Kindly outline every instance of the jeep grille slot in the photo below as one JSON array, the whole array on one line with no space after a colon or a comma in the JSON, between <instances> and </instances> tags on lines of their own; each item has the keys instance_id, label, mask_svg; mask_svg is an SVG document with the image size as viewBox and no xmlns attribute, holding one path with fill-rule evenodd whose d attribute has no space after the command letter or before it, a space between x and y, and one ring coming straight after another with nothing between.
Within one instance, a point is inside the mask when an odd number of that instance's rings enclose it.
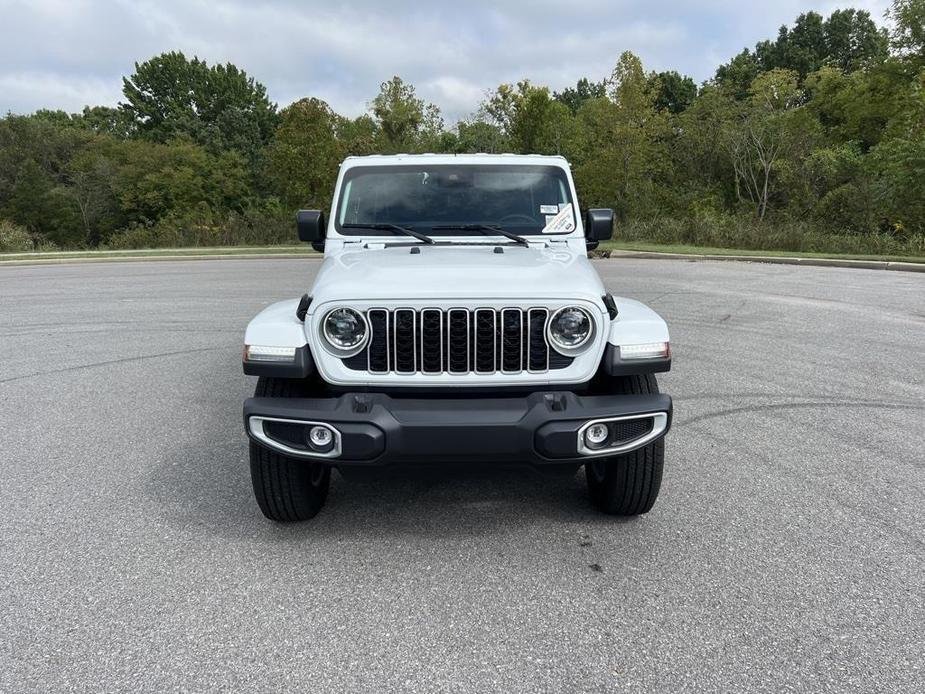
<instances>
[{"instance_id":1,"label":"jeep grille slot","mask_svg":"<svg viewBox=\"0 0 925 694\"><path fill-rule=\"evenodd\" d=\"M436 309L428 309L422 311L420 315L421 327L420 333L421 369L422 373L441 373L443 369L443 312Z\"/></svg>"},{"instance_id":2,"label":"jeep grille slot","mask_svg":"<svg viewBox=\"0 0 925 694\"><path fill-rule=\"evenodd\" d=\"M495 319L495 311L491 309L476 309L475 314L475 373L492 373L495 369L495 340L496 336Z\"/></svg>"},{"instance_id":3,"label":"jeep grille slot","mask_svg":"<svg viewBox=\"0 0 925 694\"><path fill-rule=\"evenodd\" d=\"M501 331L502 336L501 345L501 369L507 373L515 373L523 370L523 357L522 334L523 314L521 310L508 308L501 311L502 326Z\"/></svg>"},{"instance_id":4,"label":"jeep grille slot","mask_svg":"<svg viewBox=\"0 0 925 694\"><path fill-rule=\"evenodd\" d=\"M389 313L383 309L371 309L367 314L371 330L371 335L368 350L368 370L373 373L387 373L390 369L388 341L388 332Z\"/></svg>"},{"instance_id":5,"label":"jeep grille slot","mask_svg":"<svg viewBox=\"0 0 925 694\"><path fill-rule=\"evenodd\" d=\"M393 349L395 369L396 373L413 373L417 372L416 317L415 311L410 309L399 309L394 312L393 320L394 324L394 342Z\"/></svg>"},{"instance_id":6,"label":"jeep grille slot","mask_svg":"<svg viewBox=\"0 0 925 694\"><path fill-rule=\"evenodd\" d=\"M356 356L344 359L345 366L355 370L367 370L372 374L406 374L419 373L427 375L476 373L481 375L494 373L515 374L524 372L539 373L568 367L574 359L550 349L544 334L550 310L543 308L520 309L516 307L494 308L480 307L475 309L459 308L388 309L372 308L366 312L371 333L368 346Z\"/></svg>"},{"instance_id":7,"label":"jeep grille slot","mask_svg":"<svg viewBox=\"0 0 925 694\"><path fill-rule=\"evenodd\" d=\"M548 369L549 351L545 336L545 325L549 312L545 309L530 309L529 314L529 321L527 347L528 370L533 371L543 371Z\"/></svg>"}]
</instances>

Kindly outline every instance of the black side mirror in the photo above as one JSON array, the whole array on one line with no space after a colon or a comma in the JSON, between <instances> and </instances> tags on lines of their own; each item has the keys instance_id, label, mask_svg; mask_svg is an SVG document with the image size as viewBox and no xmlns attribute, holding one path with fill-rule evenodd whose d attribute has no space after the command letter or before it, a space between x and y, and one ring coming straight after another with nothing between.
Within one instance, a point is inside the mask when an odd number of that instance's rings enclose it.
<instances>
[{"instance_id":1,"label":"black side mirror","mask_svg":"<svg viewBox=\"0 0 925 694\"><path fill-rule=\"evenodd\" d=\"M317 210L301 210L297 212L296 219L298 235L300 240L305 242L309 242L316 251L323 251L326 228L325 223L324 213Z\"/></svg>"},{"instance_id":2,"label":"black side mirror","mask_svg":"<svg viewBox=\"0 0 925 694\"><path fill-rule=\"evenodd\" d=\"M587 209L585 216L585 233L588 250L592 250L596 248L600 241L611 239L613 234L614 218L614 213L612 209Z\"/></svg>"}]
</instances>

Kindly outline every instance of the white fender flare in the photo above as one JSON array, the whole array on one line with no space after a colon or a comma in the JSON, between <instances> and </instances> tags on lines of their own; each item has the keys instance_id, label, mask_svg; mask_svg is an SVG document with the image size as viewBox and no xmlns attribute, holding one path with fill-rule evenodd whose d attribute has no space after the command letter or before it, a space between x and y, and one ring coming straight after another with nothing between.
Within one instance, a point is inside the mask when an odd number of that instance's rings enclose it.
<instances>
[{"instance_id":1,"label":"white fender flare","mask_svg":"<svg viewBox=\"0 0 925 694\"><path fill-rule=\"evenodd\" d=\"M611 322L603 357L603 369L612 376L652 373L669 371L671 367L670 340L667 324L656 312L641 302L621 297L614 297L617 310L617 315ZM629 347L651 351L652 355L633 358L625 356Z\"/></svg>"},{"instance_id":2,"label":"white fender flare","mask_svg":"<svg viewBox=\"0 0 925 694\"><path fill-rule=\"evenodd\" d=\"M250 375L284 378L306 378L315 368L305 331L305 326L295 313L301 300L295 299L274 303L262 310L248 325L245 332L245 352L243 360L243 369L245 374ZM268 361L249 357L249 348L262 348L283 352L278 360Z\"/></svg>"}]
</instances>

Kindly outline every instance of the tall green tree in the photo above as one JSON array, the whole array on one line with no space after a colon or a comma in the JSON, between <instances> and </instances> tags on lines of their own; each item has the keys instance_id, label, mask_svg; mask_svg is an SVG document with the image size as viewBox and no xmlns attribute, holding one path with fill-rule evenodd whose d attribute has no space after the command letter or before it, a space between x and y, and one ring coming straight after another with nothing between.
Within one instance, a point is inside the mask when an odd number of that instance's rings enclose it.
<instances>
[{"instance_id":1,"label":"tall green tree","mask_svg":"<svg viewBox=\"0 0 925 694\"><path fill-rule=\"evenodd\" d=\"M112 188L128 221L141 223L154 222L172 215L180 215L204 209L215 213L244 208L250 195L249 178L245 160L239 153L232 151L213 154L201 146L187 142L164 144L136 140L121 143L112 151L117 160L117 169L112 182Z\"/></svg>"},{"instance_id":2,"label":"tall green tree","mask_svg":"<svg viewBox=\"0 0 925 694\"><path fill-rule=\"evenodd\" d=\"M676 114L682 112L692 104L697 95L697 86L691 77L682 75L676 71L664 71L659 73L653 73L649 76L650 88L654 93L654 102L656 110Z\"/></svg>"},{"instance_id":3,"label":"tall green tree","mask_svg":"<svg viewBox=\"0 0 925 694\"><path fill-rule=\"evenodd\" d=\"M659 185L663 179L667 156L665 144L668 123L666 114L656 111L654 93L639 58L630 52L624 52L619 58L611 76L607 98L588 100L578 113L579 137L576 178L583 192L584 204L613 207L621 220L655 213L659 206Z\"/></svg>"},{"instance_id":4,"label":"tall green tree","mask_svg":"<svg viewBox=\"0 0 925 694\"><path fill-rule=\"evenodd\" d=\"M104 106L85 106L77 121L79 126L97 134L109 135L119 139L126 139L135 135L135 123L124 109Z\"/></svg>"},{"instance_id":5,"label":"tall green tree","mask_svg":"<svg viewBox=\"0 0 925 694\"><path fill-rule=\"evenodd\" d=\"M672 137L666 142L670 149L672 178L670 187L680 198L678 202L684 212L691 208L709 209L722 212L730 202L735 202L733 181L729 173L732 169L725 146L725 137L740 111L740 102L736 101L733 95L713 84L707 84L691 106L673 119Z\"/></svg>"},{"instance_id":6,"label":"tall green tree","mask_svg":"<svg viewBox=\"0 0 925 694\"><path fill-rule=\"evenodd\" d=\"M499 153L505 151L508 140L498 125L487 122L479 117L461 121L457 124L457 151L461 153Z\"/></svg>"},{"instance_id":7,"label":"tall green tree","mask_svg":"<svg viewBox=\"0 0 925 694\"><path fill-rule=\"evenodd\" d=\"M760 41L752 51L745 49L728 63L718 68L715 79L739 99L747 99L749 86L759 72L766 72L776 69L784 69L796 72L801 80L824 66L832 66L846 72L867 68L882 62L888 55L888 39L886 31L877 27L866 11L852 9L834 10L826 20L816 12L801 13L791 27L781 26L776 39Z\"/></svg>"},{"instance_id":8,"label":"tall green tree","mask_svg":"<svg viewBox=\"0 0 925 694\"><path fill-rule=\"evenodd\" d=\"M733 168L737 199L751 204L759 221L766 217L773 197L780 192L778 185L780 172L788 158L797 157L808 148L808 139L812 133L812 123L805 108L801 108L802 93L798 85L798 74L791 70L775 69L758 76L752 85L748 101L742 107L739 116L727 131L726 146Z\"/></svg>"},{"instance_id":9,"label":"tall green tree","mask_svg":"<svg viewBox=\"0 0 925 694\"><path fill-rule=\"evenodd\" d=\"M805 85L809 97L808 106L816 115L830 142L858 142L865 152L876 145L887 135L890 124L901 111L903 100L913 87L903 66L895 61L888 61L871 69L845 74L835 68L824 68L808 76Z\"/></svg>"},{"instance_id":10,"label":"tall green tree","mask_svg":"<svg viewBox=\"0 0 925 694\"><path fill-rule=\"evenodd\" d=\"M337 137L338 117L326 103L318 99L300 99L280 112L280 124L265 153L265 166L264 177L270 191L291 208L308 207L326 209L329 205L338 166L348 148Z\"/></svg>"},{"instance_id":11,"label":"tall green tree","mask_svg":"<svg viewBox=\"0 0 925 694\"><path fill-rule=\"evenodd\" d=\"M136 65L134 74L123 80L124 101L120 106L129 117L135 130L143 138L162 143L179 138L186 138L214 152L233 150L240 152L252 164L256 163L259 150L269 141L276 125L276 106L268 99L265 87L232 64L210 66L196 57L189 59L181 52L168 52Z\"/></svg>"},{"instance_id":12,"label":"tall green tree","mask_svg":"<svg viewBox=\"0 0 925 694\"><path fill-rule=\"evenodd\" d=\"M889 37L885 29L878 28L867 11L850 9L834 10L825 22L824 29L826 53L824 62L846 72L850 72L871 67L888 58Z\"/></svg>"},{"instance_id":13,"label":"tall green tree","mask_svg":"<svg viewBox=\"0 0 925 694\"><path fill-rule=\"evenodd\" d=\"M751 84L757 76L760 70L758 59L747 47L734 57L728 63L718 66L714 80L726 93L740 100L747 98Z\"/></svg>"},{"instance_id":14,"label":"tall green tree","mask_svg":"<svg viewBox=\"0 0 925 694\"><path fill-rule=\"evenodd\" d=\"M67 191L67 169L69 161L84 147L92 135L76 127L68 116L62 112L42 111L32 116L9 116L0 121L0 218L6 218L25 227L40 240L44 238L60 245L77 245L84 241L76 203Z\"/></svg>"},{"instance_id":15,"label":"tall green tree","mask_svg":"<svg viewBox=\"0 0 925 694\"><path fill-rule=\"evenodd\" d=\"M389 152L410 152L433 149L443 128L443 121L438 108L418 97L413 86L404 82L400 77L394 76L391 80L381 83L379 93L371 103L371 110L377 122L383 137L382 150Z\"/></svg>"},{"instance_id":16,"label":"tall green tree","mask_svg":"<svg viewBox=\"0 0 925 694\"><path fill-rule=\"evenodd\" d=\"M381 135L379 126L369 114L364 114L352 119L341 116L337 116L335 120L335 128L338 140L342 143L346 154L359 156L376 153L380 141Z\"/></svg>"},{"instance_id":17,"label":"tall green tree","mask_svg":"<svg viewBox=\"0 0 925 694\"><path fill-rule=\"evenodd\" d=\"M502 84L483 101L480 111L482 119L503 136L505 146L515 153L563 154L570 150L573 135L574 115L562 101L555 99L548 88L534 85L528 80L523 80L516 85Z\"/></svg>"},{"instance_id":18,"label":"tall green tree","mask_svg":"<svg viewBox=\"0 0 925 694\"><path fill-rule=\"evenodd\" d=\"M761 70L785 69L794 71L801 77L820 68L825 59L827 51L824 21L822 16L815 12L808 12L798 16L792 28L781 26L776 41L761 41L756 45L755 52Z\"/></svg>"},{"instance_id":19,"label":"tall green tree","mask_svg":"<svg viewBox=\"0 0 925 694\"><path fill-rule=\"evenodd\" d=\"M893 46L899 51L920 61L925 63L925 0L894 0L888 13L894 24L892 39Z\"/></svg>"},{"instance_id":20,"label":"tall green tree","mask_svg":"<svg viewBox=\"0 0 925 694\"><path fill-rule=\"evenodd\" d=\"M587 100L598 98L603 98L606 94L606 80L594 82L585 77L579 79L574 87L568 87L559 92L553 92L553 98L567 106L573 114L577 113Z\"/></svg>"},{"instance_id":21,"label":"tall green tree","mask_svg":"<svg viewBox=\"0 0 925 694\"><path fill-rule=\"evenodd\" d=\"M82 225L84 245L94 247L115 230L123 220L113 185L118 165L105 143L93 143L72 157L67 166L67 183L66 190L76 203ZM119 147L114 143L111 147Z\"/></svg>"}]
</instances>

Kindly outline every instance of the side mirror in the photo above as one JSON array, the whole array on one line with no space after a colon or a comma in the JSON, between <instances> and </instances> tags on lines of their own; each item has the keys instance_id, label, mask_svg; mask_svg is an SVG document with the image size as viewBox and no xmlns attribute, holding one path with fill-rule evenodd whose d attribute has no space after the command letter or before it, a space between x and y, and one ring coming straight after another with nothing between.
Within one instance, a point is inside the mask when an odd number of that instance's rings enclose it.
<instances>
[{"instance_id":1,"label":"side mirror","mask_svg":"<svg viewBox=\"0 0 925 694\"><path fill-rule=\"evenodd\" d=\"M600 241L611 239L613 234L614 218L614 213L612 209L587 209L585 216L585 233L588 250L592 250L597 247Z\"/></svg>"},{"instance_id":2,"label":"side mirror","mask_svg":"<svg viewBox=\"0 0 925 694\"><path fill-rule=\"evenodd\" d=\"M309 242L316 251L323 251L326 228L325 223L324 213L317 210L301 210L297 212L296 219L298 235L300 241Z\"/></svg>"}]
</instances>

